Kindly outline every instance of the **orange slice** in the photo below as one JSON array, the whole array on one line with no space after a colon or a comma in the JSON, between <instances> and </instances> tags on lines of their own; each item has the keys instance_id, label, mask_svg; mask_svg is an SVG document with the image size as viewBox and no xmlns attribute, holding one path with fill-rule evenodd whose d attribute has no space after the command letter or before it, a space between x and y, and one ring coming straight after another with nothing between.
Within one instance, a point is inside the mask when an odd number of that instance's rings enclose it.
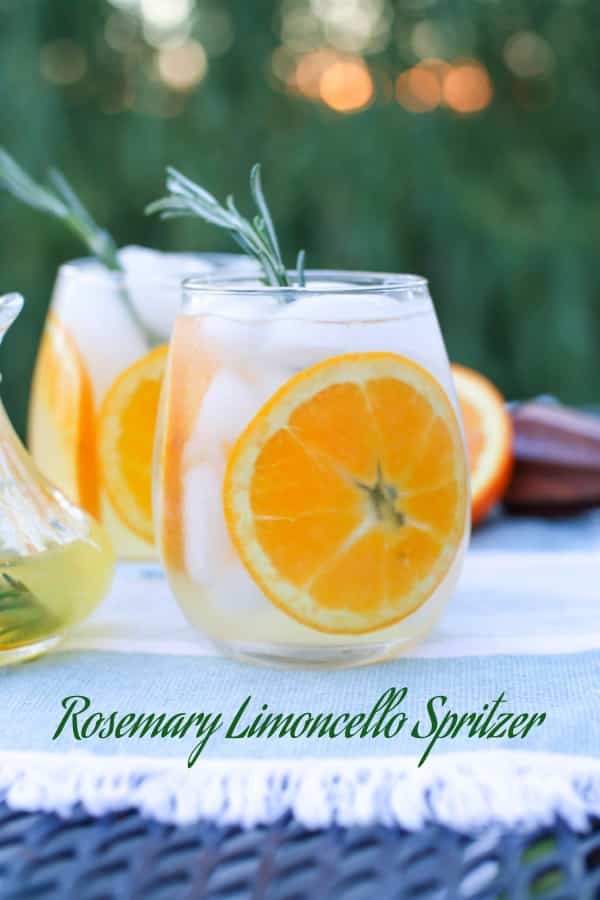
<instances>
[{"instance_id":1,"label":"orange slice","mask_svg":"<svg viewBox=\"0 0 600 900\"><path fill-rule=\"evenodd\" d=\"M202 401L214 373L215 365L211 355L202 338L199 323L189 317L183 316L175 322L171 343L172 351L169 357L166 394L158 430L160 434L160 451L161 491L160 508L161 533L159 538L162 556L166 566L174 570L183 570L185 566L184 537L184 452L192 435Z\"/></svg>"},{"instance_id":2,"label":"orange slice","mask_svg":"<svg viewBox=\"0 0 600 900\"><path fill-rule=\"evenodd\" d=\"M167 345L161 345L128 368L117 378L106 395L100 412L98 428L100 464L103 484L110 501L121 520L134 534L150 543L154 538L152 511L152 470L154 442L159 401L167 354Z\"/></svg>"},{"instance_id":3,"label":"orange slice","mask_svg":"<svg viewBox=\"0 0 600 900\"><path fill-rule=\"evenodd\" d=\"M47 319L33 378L28 430L28 443L39 470L72 501L94 516L99 516L99 495L96 444L94 398L90 379L74 339L55 314L50 313Z\"/></svg>"},{"instance_id":4,"label":"orange slice","mask_svg":"<svg viewBox=\"0 0 600 900\"><path fill-rule=\"evenodd\" d=\"M471 369L453 363L452 371L465 429L471 477L472 524L482 521L490 510L502 497L510 480L513 462L512 445L512 422L504 403L504 398L488 379Z\"/></svg>"},{"instance_id":5,"label":"orange slice","mask_svg":"<svg viewBox=\"0 0 600 900\"><path fill-rule=\"evenodd\" d=\"M224 510L231 537L246 568L268 598L285 613L317 631L342 634L363 633L393 625L421 606L444 578L456 554L464 532L468 499L466 462L458 419L441 386L430 374L407 358L391 353L360 353L333 357L302 372L281 387L252 420L232 449L224 481Z\"/></svg>"}]
</instances>

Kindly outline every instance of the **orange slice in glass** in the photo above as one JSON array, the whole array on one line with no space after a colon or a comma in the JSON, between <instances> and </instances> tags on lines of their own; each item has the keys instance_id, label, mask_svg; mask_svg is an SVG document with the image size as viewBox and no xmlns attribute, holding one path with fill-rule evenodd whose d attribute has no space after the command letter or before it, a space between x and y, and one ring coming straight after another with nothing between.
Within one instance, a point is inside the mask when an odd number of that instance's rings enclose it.
<instances>
[{"instance_id":1,"label":"orange slice in glass","mask_svg":"<svg viewBox=\"0 0 600 900\"><path fill-rule=\"evenodd\" d=\"M99 495L93 390L90 379L74 339L55 314L50 313L47 319L33 378L28 431L29 447L40 471L72 501L94 516L99 514Z\"/></svg>"},{"instance_id":2,"label":"orange slice in glass","mask_svg":"<svg viewBox=\"0 0 600 900\"><path fill-rule=\"evenodd\" d=\"M242 561L265 595L280 609L302 623L323 633L359 634L391 626L421 606L442 582L457 552L465 529L468 489L465 454L458 419L441 386L427 371L406 358L392 353L363 353L338 356L305 370L281 387L252 420L231 451L224 482L224 509L229 531Z\"/></svg>"},{"instance_id":3,"label":"orange slice in glass","mask_svg":"<svg viewBox=\"0 0 600 900\"><path fill-rule=\"evenodd\" d=\"M172 349L168 365L167 392L161 418L162 422L160 443L161 501L160 548L165 565L172 570L185 570L185 545L184 503L186 467L184 463L185 451L192 436L201 405L215 370L215 363L203 337L201 324L191 317L183 316L175 321L171 343Z\"/></svg>"},{"instance_id":4,"label":"orange slice in glass","mask_svg":"<svg viewBox=\"0 0 600 900\"><path fill-rule=\"evenodd\" d=\"M502 497L510 480L513 464L512 442L513 432L511 419L501 394L489 380L474 370L453 363L452 372L465 429L471 477L472 524L480 523L492 508Z\"/></svg>"},{"instance_id":5,"label":"orange slice in glass","mask_svg":"<svg viewBox=\"0 0 600 900\"><path fill-rule=\"evenodd\" d=\"M128 368L117 378L106 395L100 412L98 428L99 454L102 482L111 503L122 522L137 536L151 543L154 538L152 510L152 471L154 442L159 401L168 350L167 345L161 345Z\"/></svg>"}]
</instances>

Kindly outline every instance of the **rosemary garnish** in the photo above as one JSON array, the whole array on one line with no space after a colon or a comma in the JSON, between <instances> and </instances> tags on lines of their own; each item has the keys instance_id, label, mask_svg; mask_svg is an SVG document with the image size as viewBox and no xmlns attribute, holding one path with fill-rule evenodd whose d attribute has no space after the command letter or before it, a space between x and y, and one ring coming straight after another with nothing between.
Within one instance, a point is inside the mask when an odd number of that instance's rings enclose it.
<instances>
[{"instance_id":1,"label":"rosemary garnish","mask_svg":"<svg viewBox=\"0 0 600 900\"><path fill-rule=\"evenodd\" d=\"M224 206L218 202L214 196L172 167L168 167L166 183L168 195L150 204L145 211L150 214L157 212L164 218L183 216L196 216L211 224L227 230L246 254L258 261L262 268L267 283L272 286L291 287L288 271L283 262L274 224L262 189L260 164L253 165L250 176L250 188L258 213L251 221L241 215L236 206L233 197L229 195ZM305 252L300 250L297 260L297 279L299 287L305 285L304 268Z\"/></svg>"},{"instance_id":2,"label":"rosemary garnish","mask_svg":"<svg viewBox=\"0 0 600 900\"><path fill-rule=\"evenodd\" d=\"M57 630L59 626L58 619L44 607L35 595L27 587L24 583L13 578L6 573L2 573L0 580L0 648L13 645L19 645L37 638L43 637Z\"/></svg>"},{"instance_id":3,"label":"rosemary garnish","mask_svg":"<svg viewBox=\"0 0 600 900\"><path fill-rule=\"evenodd\" d=\"M51 183L49 187L45 187L34 181L4 149L0 148L0 187L28 205L61 220L74 233L80 238L94 256L112 271L120 271L121 267L118 258L116 245L110 234L99 227L79 199L63 174L55 169L50 169L49 178Z\"/></svg>"},{"instance_id":4,"label":"rosemary garnish","mask_svg":"<svg viewBox=\"0 0 600 900\"><path fill-rule=\"evenodd\" d=\"M33 180L23 169L4 149L0 147L0 187L30 207L37 209L62 221L84 244L95 258L111 271L121 273L123 269L118 258L118 248L112 236L105 230L99 227L87 209L76 194L63 173L56 169L49 169L49 186L45 187ZM149 343L156 343L155 337L141 320L123 284L119 288L121 297L131 318Z\"/></svg>"}]
</instances>

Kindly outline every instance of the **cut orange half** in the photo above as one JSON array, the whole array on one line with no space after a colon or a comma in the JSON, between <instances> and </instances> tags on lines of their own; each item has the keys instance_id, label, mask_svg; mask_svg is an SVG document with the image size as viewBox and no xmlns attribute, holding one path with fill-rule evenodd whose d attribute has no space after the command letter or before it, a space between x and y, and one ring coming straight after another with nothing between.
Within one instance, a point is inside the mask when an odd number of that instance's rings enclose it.
<instances>
[{"instance_id":1,"label":"cut orange half","mask_svg":"<svg viewBox=\"0 0 600 900\"><path fill-rule=\"evenodd\" d=\"M103 486L114 509L124 525L137 536L151 543L154 537L152 510L152 471L154 440L160 393L166 364L167 346L162 345L149 353L124 371L115 381L106 395L101 409L98 426L99 452Z\"/></svg>"},{"instance_id":2,"label":"cut orange half","mask_svg":"<svg viewBox=\"0 0 600 900\"><path fill-rule=\"evenodd\" d=\"M453 363L452 371L465 429L471 477L472 524L482 521L491 509L502 497L510 480L513 462L512 445L512 423L501 394L489 380L471 369Z\"/></svg>"},{"instance_id":3,"label":"cut orange half","mask_svg":"<svg viewBox=\"0 0 600 900\"><path fill-rule=\"evenodd\" d=\"M99 497L94 402L91 381L74 339L55 314L50 313L47 319L33 378L28 430L29 447L40 471L72 501L94 516L99 513Z\"/></svg>"},{"instance_id":4,"label":"cut orange half","mask_svg":"<svg viewBox=\"0 0 600 900\"><path fill-rule=\"evenodd\" d=\"M456 554L464 532L468 493L466 463L458 419L441 386L430 374L407 358L391 353L360 353L333 357L298 374L277 391L253 419L232 449L224 481L224 510L231 537L246 568L267 597L283 611L305 625L324 633L357 634L391 626L421 606L443 580Z\"/></svg>"}]
</instances>

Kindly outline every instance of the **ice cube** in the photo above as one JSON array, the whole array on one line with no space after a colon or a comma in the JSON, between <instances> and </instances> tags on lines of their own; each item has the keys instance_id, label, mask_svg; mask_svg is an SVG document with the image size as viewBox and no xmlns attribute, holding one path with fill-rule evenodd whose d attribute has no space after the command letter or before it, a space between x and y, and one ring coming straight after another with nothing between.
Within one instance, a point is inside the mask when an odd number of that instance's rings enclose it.
<instances>
[{"instance_id":1,"label":"ice cube","mask_svg":"<svg viewBox=\"0 0 600 900\"><path fill-rule=\"evenodd\" d=\"M203 464L195 466L185 475L184 525L186 566L191 579L209 591L215 614L221 617L267 605L259 589L244 568L230 539L224 515L222 499L222 486L224 474L224 460L219 464Z\"/></svg>"},{"instance_id":2,"label":"ice cube","mask_svg":"<svg viewBox=\"0 0 600 900\"><path fill-rule=\"evenodd\" d=\"M166 253L140 246L127 246L119 251L119 259L125 271L125 282L135 308L143 323L162 340L167 340L182 299L182 283L184 279L194 276L202 277L211 276L222 272L226 275L233 276L256 267L247 257L240 254Z\"/></svg>"},{"instance_id":3,"label":"ice cube","mask_svg":"<svg viewBox=\"0 0 600 900\"><path fill-rule=\"evenodd\" d=\"M234 442L257 409L255 396L250 384L244 380L233 370L221 368L214 376L206 392L189 441L184 452L185 463L190 464L199 459L213 458L224 458L228 446Z\"/></svg>"},{"instance_id":4,"label":"ice cube","mask_svg":"<svg viewBox=\"0 0 600 900\"><path fill-rule=\"evenodd\" d=\"M261 358L261 348L266 334L265 326L276 313L278 303L273 298L263 295L258 296L213 294L205 296L194 303L193 311L202 315L204 338L212 353L224 363L232 362L234 366L247 362L256 366L256 362Z\"/></svg>"},{"instance_id":5,"label":"ice cube","mask_svg":"<svg viewBox=\"0 0 600 900\"><path fill-rule=\"evenodd\" d=\"M383 294L329 294L327 295L302 297L286 306L271 322L264 342L263 353L265 359L272 365L287 365L292 372L296 372L336 355L354 352L380 351L403 352L398 346L398 336L401 332L403 320L408 320L410 310L407 301Z\"/></svg>"},{"instance_id":6,"label":"ice cube","mask_svg":"<svg viewBox=\"0 0 600 900\"><path fill-rule=\"evenodd\" d=\"M234 553L227 530L222 505L222 492L223 470L207 463L192 467L186 474L184 480L184 526L186 567L192 579L203 585L210 581L222 567L232 561Z\"/></svg>"},{"instance_id":7,"label":"ice cube","mask_svg":"<svg viewBox=\"0 0 600 900\"><path fill-rule=\"evenodd\" d=\"M96 405L101 403L108 389L118 376L144 354L148 349L145 339L132 319L119 293L117 279L99 263L86 260L61 267L53 296L52 308L74 339L91 379Z\"/></svg>"}]
</instances>

